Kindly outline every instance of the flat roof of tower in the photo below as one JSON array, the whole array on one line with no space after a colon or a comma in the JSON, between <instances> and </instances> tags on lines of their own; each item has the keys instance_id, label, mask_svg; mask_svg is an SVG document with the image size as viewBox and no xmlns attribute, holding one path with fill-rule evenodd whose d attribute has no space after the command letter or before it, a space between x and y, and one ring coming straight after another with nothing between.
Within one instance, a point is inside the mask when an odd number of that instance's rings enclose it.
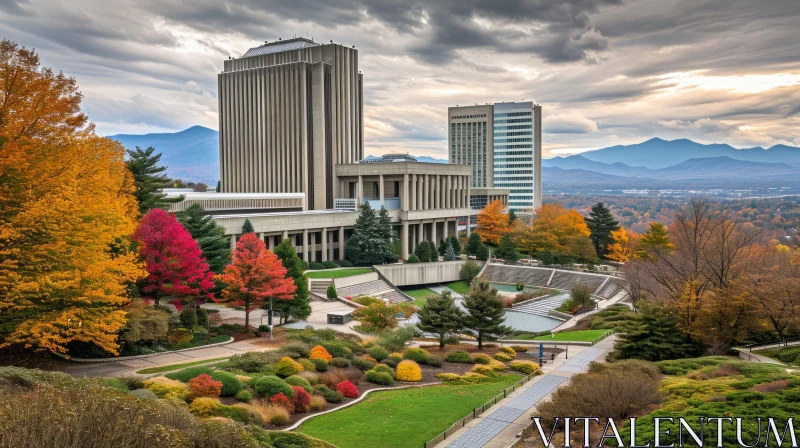
<instances>
[{"instance_id":1,"label":"flat roof of tower","mask_svg":"<svg viewBox=\"0 0 800 448\"><path fill-rule=\"evenodd\" d=\"M284 40L279 40L249 49L242 57L258 56L262 55L271 54L311 47L320 46L321 44L306 38L299 37L295 38Z\"/></svg>"}]
</instances>

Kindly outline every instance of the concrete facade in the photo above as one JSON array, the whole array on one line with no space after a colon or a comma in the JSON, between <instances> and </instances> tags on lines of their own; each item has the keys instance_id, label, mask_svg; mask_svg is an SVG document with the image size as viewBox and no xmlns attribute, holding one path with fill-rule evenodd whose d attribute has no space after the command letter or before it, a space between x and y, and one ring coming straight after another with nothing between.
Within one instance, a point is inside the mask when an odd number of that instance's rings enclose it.
<instances>
[{"instance_id":1,"label":"concrete facade","mask_svg":"<svg viewBox=\"0 0 800 448\"><path fill-rule=\"evenodd\" d=\"M374 266L389 282L396 286L416 285L456 281L459 280L460 269L466 261L462 260L446 262L403 264ZM478 266L482 266L486 261L478 260L473 260Z\"/></svg>"}]
</instances>

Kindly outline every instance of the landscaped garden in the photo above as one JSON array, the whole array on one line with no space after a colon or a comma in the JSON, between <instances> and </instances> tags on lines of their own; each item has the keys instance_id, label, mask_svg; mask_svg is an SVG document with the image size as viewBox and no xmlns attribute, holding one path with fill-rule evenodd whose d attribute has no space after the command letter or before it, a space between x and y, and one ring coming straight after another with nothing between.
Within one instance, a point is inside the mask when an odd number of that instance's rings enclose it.
<instances>
[{"instance_id":1,"label":"landscaped garden","mask_svg":"<svg viewBox=\"0 0 800 448\"><path fill-rule=\"evenodd\" d=\"M518 339L551 341L590 342L612 334L614 330L601 329L599 330L593 330L571 331L560 332L548 335L532 336L523 335L515 338Z\"/></svg>"},{"instance_id":2,"label":"landscaped garden","mask_svg":"<svg viewBox=\"0 0 800 448\"><path fill-rule=\"evenodd\" d=\"M772 348L757 351L754 353L761 355L766 356L780 362L795 366L800 366L800 346L789 346L785 347Z\"/></svg>"},{"instance_id":3,"label":"landscaped garden","mask_svg":"<svg viewBox=\"0 0 800 448\"><path fill-rule=\"evenodd\" d=\"M335 269L315 271L305 271L305 277L313 279L321 279L340 278L369 273L374 272L372 268L343 268L341 269Z\"/></svg>"}]
</instances>

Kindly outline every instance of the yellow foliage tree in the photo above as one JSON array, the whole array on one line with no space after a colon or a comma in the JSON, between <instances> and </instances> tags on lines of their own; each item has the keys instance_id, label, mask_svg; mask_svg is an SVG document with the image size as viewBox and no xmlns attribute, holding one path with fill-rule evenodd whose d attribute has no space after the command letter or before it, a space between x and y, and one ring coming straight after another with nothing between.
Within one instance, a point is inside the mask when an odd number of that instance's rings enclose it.
<instances>
[{"instance_id":1,"label":"yellow foliage tree","mask_svg":"<svg viewBox=\"0 0 800 448\"><path fill-rule=\"evenodd\" d=\"M530 226L526 226L516 233L518 251L525 253L534 253L542 251L558 251L569 252L583 246L581 237L588 237L590 233L583 216L576 210L566 209L557 203L554 204L545 204L536 210L534 218Z\"/></svg>"},{"instance_id":2,"label":"yellow foliage tree","mask_svg":"<svg viewBox=\"0 0 800 448\"><path fill-rule=\"evenodd\" d=\"M476 232L480 235L483 242L488 244L497 245L502 237L509 232L509 223L508 214L504 213L506 206L499 200L495 200L480 211L477 217L477 223Z\"/></svg>"},{"instance_id":3,"label":"yellow foliage tree","mask_svg":"<svg viewBox=\"0 0 800 448\"><path fill-rule=\"evenodd\" d=\"M0 99L0 145L0 299L0 348L14 346L65 354L71 341L91 343L110 353L118 353L117 337L126 322L124 307L129 301L126 287L146 274L133 251L128 250L137 212L131 176L124 164L124 149L119 143L97 136L79 107L81 98L75 80L39 67L38 55L4 39L0 44Z\"/></svg>"},{"instance_id":4,"label":"yellow foliage tree","mask_svg":"<svg viewBox=\"0 0 800 448\"><path fill-rule=\"evenodd\" d=\"M629 261L634 256L640 237L640 235L631 229L627 229L622 226L619 230L611 231L611 235L614 241L613 243L608 246L607 258L624 263Z\"/></svg>"}]
</instances>

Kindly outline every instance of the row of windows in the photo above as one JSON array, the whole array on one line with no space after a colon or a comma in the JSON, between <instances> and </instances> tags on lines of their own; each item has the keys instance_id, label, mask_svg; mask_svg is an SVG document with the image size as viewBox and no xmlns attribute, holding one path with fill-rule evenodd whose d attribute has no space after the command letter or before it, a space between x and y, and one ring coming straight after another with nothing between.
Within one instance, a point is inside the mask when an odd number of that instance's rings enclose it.
<instances>
[{"instance_id":1,"label":"row of windows","mask_svg":"<svg viewBox=\"0 0 800 448\"><path fill-rule=\"evenodd\" d=\"M531 116L531 112L529 111L527 112L520 112L500 113L495 113L494 116L495 118L500 117L514 117L527 116Z\"/></svg>"},{"instance_id":2,"label":"row of windows","mask_svg":"<svg viewBox=\"0 0 800 448\"><path fill-rule=\"evenodd\" d=\"M528 125L503 125L497 126L498 125L493 126L494 130L503 130L524 129L532 129L532 127L529 123Z\"/></svg>"},{"instance_id":3,"label":"row of windows","mask_svg":"<svg viewBox=\"0 0 800 448\"><path fill-rule=\"evenodd\" d=\"M495 182L505 182L524 181L528 181L528 184L521 184L516 186L529 186L531 181L532 181L532 177L530 176L509 176L507 177L495 176Z\"/></svg>"},{"instance_id":4,"label":"row of windows","mask_svg":"<svg viewBox=\"0 0 800 448\"><path fill-rule=\"evenodd\" d=\"M485 114L476 114L472 115L468 115L456 116L451 117L451 119L462 119L481 118L485 118L488 116Z\"/></svg>"},{"instance_id":5,"label":"row of windows","mask_svg":"<svg viewBox=\"0 0 800 448\"><path fill-rule=\"evenodd\" d=\"M531 131L515 131L511 132L496 132L493 137L498 139L503 137L520 136L528 136L532 135Z\"/></svg>"},{"instance_id":6,"label":"row of windows","mask_svg":"<svg viewBox=\"0 0 800 448\"><path fill-rule=\"evenodd\" d=\"M507 149L526 149L526 148L530 149L532 145L528 144L516 144L512 145L496 145L495 147L496 151L498 149L502 150Z\"/></svg>"},{"instance_id":7,"label":"row of windows","mask_svg":"<svg viewBox=\"0 0 800 448\"><path fill-rule=\"evenodd\" d=\"M515 162L532 162L532 158L530 157L513 157L509 158L505 158L499 159L500 158L495 158L495 162L502 162L506 163Z\"/></svg>"},{"instance_id":8,"label":"row of windows","mask_svg":"<svg viewBox=\"0 0 800 448\"><path fill-rule=\"evenodd\" d=\"M511 189L510 192L510 194L532 194L534 190L530 189Z\"/></svg>"},{"instance_id":9,"label":"row of windows","mask_svg":"<svg viewBox=\"0 0 800 448\"><path fill-rule=\"evenodd\" d=\"M532 139L530 138L495 138L493 143L506 143L525 142L532 143Z\"/></svg>"},{"instance_id":10,"label":"row of windows","mask_svg":"<svg viewBox=\"0 0 800 448\"><path fill-rule=\"evenodd\" d=\"M508 119L498 120L494 121L495 124L512 123L531 123L531 119L523 118L517 118L515 119Z\"/></svg>"},{"instance_id":11,"label":"row of windows","mask_svg":"<svg viewBox=\"0 0 800 448\"><path fill-rule=\"evenodd\" d=\"M529 187L531 186L531 182L518 183L510 182L498 182L496 178L495 177L494 187L497 188L502 188L525 187Z\"/></svg>"},{"instance_id":12,"label":"row of windows","mask_svg":"<svg viewBox=\"0 0 800 448\"><path fill-rule=\"evenodd\" d=\"M494 165L495 170L513 169L518 168L532 168L532 164L530 163L507 164L502 164L496 163Z\"/></svg>"},{"instance_id":13,"label":"row of windows","mask_svg":"<svg viewBox=\"0 0 800 448\"><path fill-rule=\"evenodd\" d=\"M531 151L503 151L499 152L495 152L494 155L496 159L499 156L529 156L531 155ZM497 149L499 148L494 148Z\"/></svg>"},{"instance_id":14,"label":"row of windows","mask_svg":"<svg viewBox=\"0 0 800 448\"><path fill-rule=\"evenodd\" d=\"M521 200L533 200L533 196L510 196L510 199Z\"/></svg>"},{"instance_id":15,"label":"row of windows","mask_svg":"<svg viewBox=\"0 0 800 448\"><path fill-rule=\"evenodd\" d=\"M507 170L497 174L508 175L531 175L533 174L533 170Z\"/></svg>"}]
</instances>

